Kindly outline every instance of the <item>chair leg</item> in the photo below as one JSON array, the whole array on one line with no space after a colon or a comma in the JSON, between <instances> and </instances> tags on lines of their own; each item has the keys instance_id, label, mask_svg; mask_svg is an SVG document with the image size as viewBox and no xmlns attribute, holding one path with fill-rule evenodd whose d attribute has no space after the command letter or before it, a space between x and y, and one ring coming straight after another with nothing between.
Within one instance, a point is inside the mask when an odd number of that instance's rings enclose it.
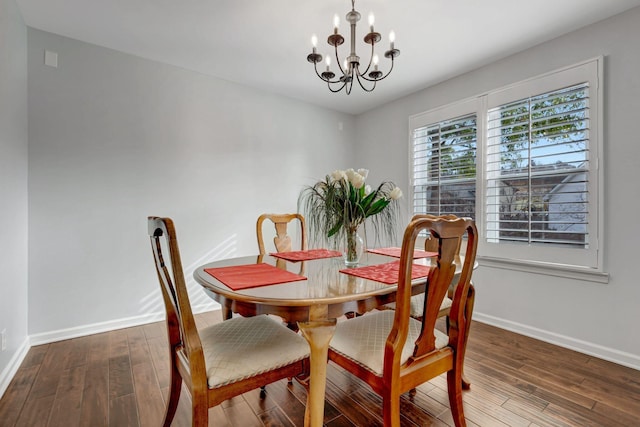
<instances>
[{"instance_id":1,"label":"chair leg","mask_svg":"<svg viewBox=\"0 0 640 427\"><path fill-rule=\"evenodd\" d=\"M298 323L296 322L286 322L286 327L294 332L298 333L299 331ZM287 380L288 384L292 384L294 382L293 381L292 377L288 377ZM264 388L261 389L264 391Z\"/></svg>"},{"instance_id":2,"label":"chair leg","mask_svg":"<svg viewBox=\"0 0 640 427\"><path fill-rule=\"evenodd\" d=\"M466 427L466 422L463 411L462 392L462 381L461 370L462 362L457 361L453 363L456 365L452 370L448 371L447 376L448 394L453 421L456 427Z\"/></svg>"},{"instance_id":3,"label":"chair leg","mask_svg":"<svg viewBox=\"0 0 640 427\"><path fill-rule=\"evenodd\" d=\"M224 303L221 308L222 318L223 322L225 320L229 320L233 317L233 313L231 307L231 301L229 300L225 300Z\"/></svg>"},{"instance_id":4,"label":"chair leg","mask_svg":"<svg viewBox=\"0 0 640 427\"><path fill-rule=\"evenodd\" d=\"M465 324L466 324L463 350L461 355L461 359L464 363L464 358L470 330L472 314L475 301L475 289L473 285L474 284L470 284L465 309ZM462 388L469 391L471 384L464 374L464 364L461 368Z\"/></svg>"},{"instance_id":5,"label":"chair leg","mask_svg":"<svg viewBox=\"0 0 640 427\"><path fill-rule=\"evenodd\" d=\"M192 427L208 427L208 406L206 400L206 395L204 399L201 397L196 397L195 394L192 398Z\"/></svg>"},{"instance_id":6,"label":"chair leg","mask_svg":"<svg viewBox=\"0 0 640 427\"><path fill-rule=\"evenodd\" d=\"M466 347L468 340L472 314L475 300L475 290L473 284L470 284L468 293L467 302L465 308L465 327L464 348L466 351ZM471 386L470 381L466 377L463 369L461 373L462 383L462 389L469 390ZM449 315L445 317L446 324L446 330L447 334L449 333L450 323ZM464 350L462 353L462 360L464 360Z\"/></svg>"},{"instance_id":7,"label":"chair leg","mask_svg":"<svg viewBox=\"0 0 640 427\"><path fill-rule=\"evenodd\" d=\"M400 395L395 395L392 393L388 396L383 397L383 423L385 427L400 427Z\"/></svg>"},{"instance_id":8,"label":"chair leg","mask_svg":"<svg viewBox=\"0 0 640 427\"><path fill-rule=\"evenodd\" d=\"M180 396L182 383L182 379L173 360L172 359L171 377L170 382L169 395L164 419L163 426L165 427L169 427L171 424L176 412Z\"/></svg>"}]
</instances>

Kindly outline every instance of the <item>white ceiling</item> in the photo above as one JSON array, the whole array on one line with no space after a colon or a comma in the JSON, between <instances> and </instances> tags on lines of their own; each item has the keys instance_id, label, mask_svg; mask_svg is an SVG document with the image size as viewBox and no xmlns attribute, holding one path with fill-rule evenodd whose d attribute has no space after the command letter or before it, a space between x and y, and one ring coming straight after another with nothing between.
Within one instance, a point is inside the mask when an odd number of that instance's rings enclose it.
<instances>
[{"instance_id":1,"label":"white ceiling","mask_svg":"<svg viewBox=\"0 0 640 427\"><path fill-rule=\"evenodd\" d=\"M396 33L395 45L401 53L389 78L379 83L374 92L366 93L356 86L350 95L330 93L325 84L318 79L306 57L311 50L310 37L314 32L319 37L319 53L329 52L325 39L332 30L333 15L337 13L341 19L341 32L348 41L348 32L344 17L352 5L348 0L17 0L27 25L39 29L284 95L348 113L357 114L436 83L474 69L508 55L640 5L640 0L357 0L354 8L362 14L357 39L361 40L367 28L367 17L370 11L376 15L375 29L382 34L383 40L380 45L381 70L389 68L382 52L388 49L388 34L391 29ZM368 46L361 42L357 50L362 62L369 60ZM341 57L345 55L348 43L342 46Z\"/></svg>"}]
</instances>

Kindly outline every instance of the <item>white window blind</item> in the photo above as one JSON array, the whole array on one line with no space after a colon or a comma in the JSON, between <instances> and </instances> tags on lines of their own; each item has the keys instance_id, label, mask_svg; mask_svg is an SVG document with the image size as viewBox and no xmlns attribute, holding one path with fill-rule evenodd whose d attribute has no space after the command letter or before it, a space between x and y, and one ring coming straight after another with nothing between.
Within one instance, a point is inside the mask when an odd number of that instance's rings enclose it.
<instances>
[{"instance_id":1,"label":"white window blind","mask_svg":"<svg viewBox=\"0 0 640 427\"><path fill-rule=\"evenodd\" d=\"M486 237L488 242L504 242L586 248L589 244L588 226L589 202L589 84L584 83L500 105L489 110L487 126L486 197Z\"/></svg>"},{"instance_id":2,"label":"white window blind","mask_svg":"<svg viewBox=\"0 0 640 427\"><path fill-rule=\"evenodd\" d=\"M423 213L438 214L452 214L468 217L475 217L476 183L476 169L477 119L475 113L465 116L426 125L413 130L413 214Z\"/></svg>"},{"instance_id":3,"label":"white window blind","mask_svg":"<svg viewBox=\"0 0 640 427\"><path fill-rule=\"evenodd\" d=\"M410 117L410 166L414 213L451 214L475 218L481 235L478 244L479 258L487 261L577 271L602 272L602 202L600 194L603 178L600 159L602 155L602 57L485 93L476 97L418 114Z\"/></svg>"}]
</instances>

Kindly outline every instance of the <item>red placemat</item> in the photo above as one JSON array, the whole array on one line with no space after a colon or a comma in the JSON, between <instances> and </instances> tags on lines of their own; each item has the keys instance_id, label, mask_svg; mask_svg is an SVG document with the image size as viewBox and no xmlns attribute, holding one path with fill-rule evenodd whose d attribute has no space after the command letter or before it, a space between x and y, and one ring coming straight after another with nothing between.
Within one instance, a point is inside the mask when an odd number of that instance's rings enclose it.
<instances>
[{"instance_id":1,"label":"red placemat","mask_svg":"<svg viewBox=\"0 0 640 427\"><path fill-rule=\"evenodd\" d=\"M278 268L268 264L263 263L259 264L254 264L212 268L207 268L203 270L233 290L238 290L276 284L302 280L306 280L306 277Z\"/></svg>"},{"instance_id":2,"label":"red placemat","mask_svg":"<svg viewBox=\"0 0 640 427\"><path fill-rule=\"evenodd\" d=\"M387 284L396 284L398 281L400 262L398 261L394 261L388 263L340 270L341 273L348 274ZM412 280L423 277L427 277L430 269L428 266L417 264L413 264L412 271Z\"/></svg>"},{"instance_id":3,"label":"red placemat","mask_svg":"<svg viewBox=\"0 0 640 427\"><path fill-rule=\"evenodd\" d=\"M309 260L342 256L342 253L338 251L333 251L325 249L313 249L311 250L307 250L284 252L274 253L270 253L271 256L281 258L289 261L296 262Z\"/></svg>"},{"instance_id":4,"label":"red placemat","mask_svg":"<svg viewBox=\"0 0 640 427\"><path fill-rule=\"evenodd\" d=\"M368 249L368 252L380 254L393 257L400 258L401 254L401 248L397 247L391 247L389 248ZM437 252L433 252L421 250L414 250L413 259L424 258L428 258L437 256L438 254Z\"/></svg>"}]
</instances>

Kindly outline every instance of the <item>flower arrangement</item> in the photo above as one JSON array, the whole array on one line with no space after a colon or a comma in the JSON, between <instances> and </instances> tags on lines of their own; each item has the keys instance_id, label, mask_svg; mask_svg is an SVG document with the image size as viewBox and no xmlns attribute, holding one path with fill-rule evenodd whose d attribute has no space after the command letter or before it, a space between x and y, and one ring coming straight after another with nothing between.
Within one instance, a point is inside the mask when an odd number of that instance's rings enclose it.
<instances>
[{"instance_id":1,"label":"flower arrangement","mask_svg":"<svg viewBox=\"0 0 640 427\"><path fill-rule=\"evenodd\" d=\"M325 179L303 189L299 198L299 209L304 212L311 236L322 236L327 239L334 237L346 239L347 243L345 257L347 264L357 263L357 231L360 225L364 223L367 218L371 218L371 223L378 239L381 234L391 240L395 238L399 205L398 201L402 196L402 191L390 181L384 181L374 191L366 182L369 170L365 169L349 169L345 170L337 170L326 176Z\"/></svg>"}]
</instances>

